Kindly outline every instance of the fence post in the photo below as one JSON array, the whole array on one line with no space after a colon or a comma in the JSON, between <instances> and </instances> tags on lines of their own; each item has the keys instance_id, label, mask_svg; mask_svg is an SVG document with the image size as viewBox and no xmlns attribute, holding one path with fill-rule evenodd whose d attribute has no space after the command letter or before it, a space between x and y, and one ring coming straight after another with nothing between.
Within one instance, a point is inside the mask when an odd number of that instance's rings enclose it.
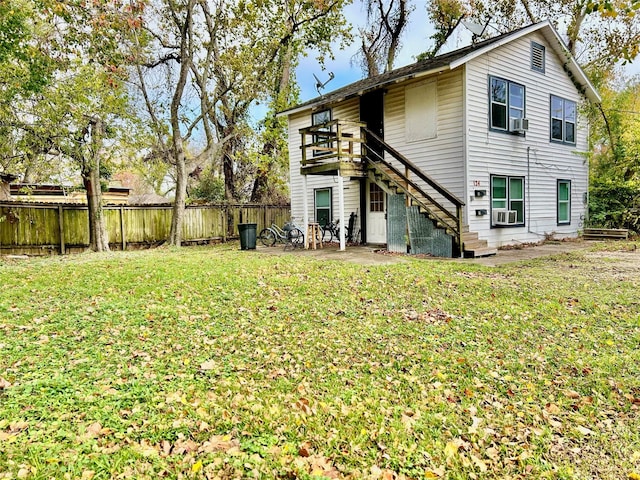
<instances>
[{"instance_id":1,"label":"fence post","mask_svg":"<svg viewBox=\"0 0 640 480\"><path fill-rule=\"evenodd\" d=\"M222 218L223 238L223 243L227 243L227 206L223 204L222 209Z\"/></svg>"},{"instance_id":2,"label":"fence post","mask_svg":"<svg viewBox=\"0 0 640 480\"><path fill-rule=\"evenodd\" d=\"M64 237L65 235L63 216L63 206L59 204L58 209L59 228L60 242L60 255L65 255L65 251L66 249Z\"/></svg>"},{"instance_id":3,"label":"fence post","mask_svg":"<svg viewBox=\"0 0 640 480\"><path fill-rule=\"evenodd\" d=\"M122 251L126 251L126 237L124 219L124 205L120 205L120 229L121 233Z\"/></svg>"}]
</instances>

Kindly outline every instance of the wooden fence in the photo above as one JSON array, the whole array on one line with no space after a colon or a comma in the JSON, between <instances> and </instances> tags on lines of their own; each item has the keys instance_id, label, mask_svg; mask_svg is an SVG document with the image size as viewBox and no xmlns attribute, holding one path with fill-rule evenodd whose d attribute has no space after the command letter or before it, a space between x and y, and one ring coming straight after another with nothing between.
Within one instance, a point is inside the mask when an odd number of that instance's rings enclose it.
<instances>
[{"instance_id":1,"label":"wooden fence","mask_svg":"<svg viewBox=\"0 0 640 480\"><path fill-rule=\"evenodd\" d=\"M47 204L0 202L0 254L25 254L38 255L75 253L86 250L89 244L88 211L86 206L69 204ZM182 236L185 244L222 242L238 237L237 225L241 223L257 223L257 232L273 223L281 225L290 218L290 206L240 205L199 205L186 207ZM172 214L171 205L124 205L120 206L104 206L110 248L122 250L147 247L162 244L169 236Z\"/></svg>"}]
</instances>

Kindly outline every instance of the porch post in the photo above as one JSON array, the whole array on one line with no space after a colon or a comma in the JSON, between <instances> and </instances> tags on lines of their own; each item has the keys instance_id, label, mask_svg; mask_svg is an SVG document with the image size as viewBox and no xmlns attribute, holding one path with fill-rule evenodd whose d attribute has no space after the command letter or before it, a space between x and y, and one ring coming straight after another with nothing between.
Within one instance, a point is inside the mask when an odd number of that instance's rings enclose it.
<instances>
[{"instance_id":1,"label":"porch post","mask_svg":"<svg viewBox=\"0 0 640 480\"><path fill-rule=\"evenodd\" d=\"M309 219L308 206L308 192L307 175L302 174L303 188L303 234L307 236Z\"/></svg>"},{"instance_id":2,"label":"porch post","mask_svg":"<svg viewBox=\"0 0 640 480\"><path fill-rule=\"evenodd\" d=\"M340 247L340 251L346 251L346 243L345 238L347 225L345 222L344 199L344 180L339 171L338 173L338 191L339 213L340 235L339 234Z\"/></svg>"}]
</instances>

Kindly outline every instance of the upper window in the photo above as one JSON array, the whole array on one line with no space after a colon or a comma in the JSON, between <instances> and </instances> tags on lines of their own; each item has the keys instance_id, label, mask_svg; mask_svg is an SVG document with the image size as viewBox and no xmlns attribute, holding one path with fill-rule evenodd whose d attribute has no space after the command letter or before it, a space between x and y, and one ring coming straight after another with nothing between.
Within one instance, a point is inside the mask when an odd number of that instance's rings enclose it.
<instances>
[{"instance_id":1,"label":"upper window","mask_svg":"<svg viewBox=\"0 0 640 480\"><path fill-rule=\"evenodd\" d=\"M332 118L331 111L330 109L324 110L312 113L312 126L321 125L330 122ZM332 143L330 141L326 142L323 142L316 145L313 151L313 156L329 155L331 152ZM314 143L321 142L325 138L321 136L314 136ZM331 131L329 127L319 131Z\"/></svg>"},{"instance_id":2,"label":"upper window","mask_svg":"<svg viewBox=\"0 0 640 480\"><path fill-rule=\"evenodd\" d=\"M550 122L550 135L551 141L564 143L574 145L576 144L576 114L577 116L576 102L551 95Z\"/></svg>"},{"instance_id":3,"label":"upper window","mask_svg":"<svg viewBox=\"0 0 640 480\"><path fill-rule=\"evenodd\" d=\"M514 120L524 118L525 114L525 87L519 84L495 77L490 77L490 128L494 130L517 133L521 133L521 130L517 130L514 125Z\"/></svg>"},{"instance_id":4,"label":"upper window","mask_svg":"<svg viewBox=\"0 0 640 480\"><path fill-rule=\"evenodd\" d=\"M545 47L535 42L531 42L531 69L538 72L545 73Z\"/></svg>"},{"instance_id":5,"label":"upper window","mask_svg":"<svg viewBox=\"0 0 640 480\"><path fill-rule=\"evenodd\" d=\"M524 177L514 177L493 175L491 178L491 190L492 226L524 225Z\"/></svg>"},{"instance_id":6,"label":"upper window","mask_svg":"<svg viewBox=\"0 0 640 480\"><path fill-rule=\"evenodd\" d=\"M571 223L571 180L557 180L557 225L566 225Z\"/></svg>"},{"instance_id":7,"label":"upper window","mask_svg":"<svg viewBox=\"0 0 640 480\"><path fill-rule=\"evenodd\" d=\"M323 227L327 225L331 222L332 214L331 210L332 202L332 188L315 189L315 220Z\"/></svg>"}]
</instances>

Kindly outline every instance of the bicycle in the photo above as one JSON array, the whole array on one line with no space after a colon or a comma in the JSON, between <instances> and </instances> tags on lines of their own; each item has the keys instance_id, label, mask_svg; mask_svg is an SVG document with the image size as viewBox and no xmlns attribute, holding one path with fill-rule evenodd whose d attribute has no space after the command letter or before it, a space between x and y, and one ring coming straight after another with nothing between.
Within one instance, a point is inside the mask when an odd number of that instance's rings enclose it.
<instances>
[{"instance_id":1,"label":"bicycle","mask_svg":"<svg viewBox=\"0 0 640 480\"><path fill-rule=\"evenodd\" d=\"M304 235L301 230L296 224L292 222L286 222L282 228L274 223L269 227L264 228L260 233L259 236L261 242L264 246L271 247L278 243L283 243L286 245L291 245L293 248L304 247Z\"/></svg>"},{"instance_id":2,"label":"bicycle","mask_svg":"<svg viewBox=\"0 0 640 480\"><path fill-rule=\"evenodd\" d=\"M338 240L340 237L340 233L339 220L334 220L325 225L322 231L322 239L323 243L331 243L334 239ZM358 216L356 212L351 212L349 219L349 223L346 232L346 243L359 243L360 230L356 226L356 222Z\"/></svg>"}]
</instances>

